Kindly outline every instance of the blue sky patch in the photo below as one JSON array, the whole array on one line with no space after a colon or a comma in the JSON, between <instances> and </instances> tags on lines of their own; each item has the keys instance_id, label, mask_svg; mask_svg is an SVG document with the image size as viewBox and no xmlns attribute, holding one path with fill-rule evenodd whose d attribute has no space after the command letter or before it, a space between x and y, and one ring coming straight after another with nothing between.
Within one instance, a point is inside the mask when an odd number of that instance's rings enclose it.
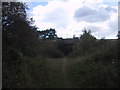
<instances>
[{"instance_id":1,"label":"blue sky patch","mask_svg":"<svg viewBox=\"0 0 120 90\"><path fill-rule=\"evenodd\" d=\"M27 4L30 11L35 7L39 5L45 6L49 3L47 2L29 2L25 3Z\"/></svg>"},{"instance_id":2,"label":"blue sky patch","mask_svg":"<svg viewBox=\"0 0 120 90\"><path fill-rule=\"evenodd\" d=\"M118 2L103 2L103 4L105 4L109 6L118 6Z\"/></svg>"}]
</instances>

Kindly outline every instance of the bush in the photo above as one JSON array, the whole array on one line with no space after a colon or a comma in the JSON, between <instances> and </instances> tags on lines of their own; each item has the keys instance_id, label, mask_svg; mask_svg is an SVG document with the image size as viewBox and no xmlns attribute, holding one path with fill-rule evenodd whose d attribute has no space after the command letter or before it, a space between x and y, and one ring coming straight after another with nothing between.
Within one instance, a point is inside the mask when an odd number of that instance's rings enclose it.
<instances>
[{"instance_id":1,"label":"bush","mask_svg":"<svg viewBox=\"0 0 120 90\"><path fill-rule=\"evenodd\" d=\"M39 47L39 51L41 51L39 53L45 57L55 58L59 58L64 57L64 54L60 51L57 49L56 42L45 42L47 41L43 42Z\"/></svg>"},{"instance_id":2,"label":"bush","mask_svg":"<svg viewBox=\"0 0 120 90\"><path fill-rule=\"evenodd\" d=\"M115 41L114 44L110 42L109 43L102 47L95 49L97 50L90 54L82 55L86 58L85 59L81 61L83 62L76 63L70 66L69 70L69 74L71 77L71 81L72 79L73 83L76 83L75 87L81 87L81 88L85 87L90 88L90 87L97 88L95 87L99 88L97 87L106 88L115 88L119 87L119 82L118 78L119 80L118 71L118 65L119 61L118 60L117 44Z\"/></svg>"},{"instance_id":3,"label":"bush","mask_svg":"<svg viewBox=\"0 0 120 90\"><path fill-rule=\"evenodd\" d=\"M86 62L82 63L77 63L71 66L70 70L69 68L69 73L73 82L74 83L76 84L75 87L86 88L92 88L90 87L95 88L109 88L113 87L111 88L119 87L118 75L116 65L114 64L107 65L107 66L101 64L103 63L93 62L87 62L88 60Z\"/></svg>"},{"instance_id":4,"label":"bush","mask_svg":"<svg viewBox=\"0 0 120 90\"><path fill-rule=\"evenodd\" d=\"M45 57L44 59L43 57L39 55L40 56L38 56L31 58L27 58L29 57L24 58L23 64L21 66L21 70L23 71L21 71L24 78L25 79L21 81L24 81L23 85L26 89L26 87L29 88L39 88L46 87L47 77L48 77L47 74L47 69Z\"/></svg>"}]
</instances>

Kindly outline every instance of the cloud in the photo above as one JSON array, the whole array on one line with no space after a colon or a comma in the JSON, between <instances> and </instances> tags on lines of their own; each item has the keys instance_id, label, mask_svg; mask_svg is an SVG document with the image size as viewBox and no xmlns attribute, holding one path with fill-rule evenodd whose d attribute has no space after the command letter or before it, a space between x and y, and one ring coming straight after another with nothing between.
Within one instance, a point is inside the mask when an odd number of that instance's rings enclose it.
<instances>
[{"instance_id":1,"label":"cloud","mask_svg":"<svg viewBox=\"0 0 120 90\"><path fill-rule=\"evenodd\" d=\"M51 1L46 1L48 2L45 6L41 5L36 5L38 6L34 7L30 13L31 17L35 20L35 24L39 29L40 30L44 30L50 28L55 28L59 37L68 38L73 37L74 33L77 36L81 36L79 35L83 33L82 32L83 28L91 29L91 30L96 37L99 38L103 37L104 36L110 38L114 36L115 39L115 33L118 31L114 29L117 27L117 21L116 23L117 17L117 6L110 6L106 4L103 4L103 0L66 0L60 1L62 0L49 0ZM115 32L114 34L113 31L114 30L114 32Z\"/></svg>"},{"instance_id":2,"label":"cloud","mask_svg":"<svg viewBox=\"0 0 120 90\"><path fill-rule=\"evenodd\" d=\"M109 30L108 31L108 35L109 35L112 37L118 38L116 36L118 32L118 15L116 14L114 14L110 17L112 18L108 23ZM112 32L112 36L111 34ZM109 37L110 36L108 36L108 37Z\"/></svg>"},{"instance_id":3,"label":"cloud","mask_svg":"<svg viewBox=\"0 0 120 90\"><path fill-rule=\"evenodd\" d=\"M114 12L118 12L117 11L115 8L107 7L99 7L98 9L94 10L92 8L85 6L83 7L82 7L76 10L74 16L75 19L79 22L80 21L93 22L102 22L107 20L110 19L110 13Z\"/></svg>"},{"instance_id":4,"label":"cloud","mask_svg":"<svg viewBox=\"0 0 120 90\"><path fill-rule=\"evenodd\" d=\"M117 10L115 8L107 7L104 9L109 12L117 12Z\"/></svg>"},{"instance_id":5,"label":"cloud","mask_svg":"<svg viewBox=\"0 0 120 90\"><path fill-rule=\"evenodd\" d=\"M51 23L56 24L56 27L63 28L65 28L67 24L67 20L66 15L64 10L60 8L58 8L56 9L51 12L47 13L43 19L43 22L47 22Z\"/></svg>"},{"instance_id":6,"label":"cloud","mask_svg":"<svg viewBox=\"0 0 120 90\"><path fill-rule=\"evenodd\" d=\"M76 10L75 15L75 17L82 17L92 15L96 12L93 12L96 10L93 10L88 7L81 7L83 8L78 8L80 9Z\"/></svg>"},{"instance_id":7,"label":"cloud","mask_svg":"<svg viewBox=\"0 0 120 90\"><path fill-rule=\"evenodd\" d=\"M109 38L110 39L117 38L116 35L117 37L118 29L118 17L117 13L112 15L111 14L111 19L110 20L106 22L106 28L103 28L101 24L102 29L101 27L100 30L94 33L94 35L100 38L103 37ZM93 30L94 30L94 29L93 28Z\"/></svg>"},{"instance_id":8,"label":"cloud","mask_svg":"<svg viewBox=\"0 0 120 90\"><path fill-rule=\"evenodd\" d=\"M89 29L90 29L92 33L99 32L101 31L101 27L97 26L86 26L87 31Z\"/></svg>"}]
</instances>

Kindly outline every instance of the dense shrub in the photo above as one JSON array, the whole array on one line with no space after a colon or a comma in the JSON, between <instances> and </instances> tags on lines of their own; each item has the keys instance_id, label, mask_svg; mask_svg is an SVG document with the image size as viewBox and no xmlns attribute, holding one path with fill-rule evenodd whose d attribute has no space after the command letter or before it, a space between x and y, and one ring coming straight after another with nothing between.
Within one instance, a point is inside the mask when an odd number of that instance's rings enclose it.
<instances>
[{"instance_id":1,"label":"dense shrub","mask_svg":"<svg viewBox=\"0 0 120 90\"><path fill-rule=\"evenodd\" d=\"M78 63L72 66L71 69L70 73L71 75L71 79L75 82L72 82L76 84L75 87L86 88L91 88L89 87L96 88L104 88L108 87L106 88L115 87L119 87L118 83L119 83L118 79L118 75L117 70L115 64L111 64L106 66L102 65L102 63L98 63L94 62L96 63L90 62L92 63Z\"/></svg>"},{"instance_id":2,"label":"dense shrub","mask_svg":"<svg viewBox=\"0 0 120 90\"><path fill-rule=\"evenodd\" d=\"M110 42L108 43L102 47L98 48L97 47L95 52L94 50L94 52L90 54L91 53L82 56L86 57L81 61L83 62L76 63L71 65L69 69L69 73L71 80L72 81L74 81L72 82L77 84L73 87L78 87L82 88L86 87L91 88L89 87L97 88L95 87L99 88L97 87L104 88L119 87L119 82L118 78L119 80L118 69L118 62L119 64L118 57L118 47L117 42L111 43L113 42Z\"/></svg>"}]
</instances>

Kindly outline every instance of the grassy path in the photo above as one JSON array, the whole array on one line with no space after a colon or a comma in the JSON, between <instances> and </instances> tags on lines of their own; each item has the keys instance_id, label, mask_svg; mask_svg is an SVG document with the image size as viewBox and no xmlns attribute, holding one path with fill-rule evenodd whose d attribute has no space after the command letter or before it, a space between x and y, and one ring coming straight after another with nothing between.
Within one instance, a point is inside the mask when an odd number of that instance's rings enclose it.
<instances>
[{"instance_id":1,"label":"grassy path","mask_svg":"<svg viewBox=\"0 0 120 90\"><path fill-rule=\"evenodd\" d=\"M63 75L64 83L64 88L71 88L70 82L68 78L67 69L67 58L63 58L62 61L62 69L61 67L62 71L61 69Z\"/></svg>"},{"instance_id":2,"label":"grassy path","mask_svg":"<svg viewBox=\"0 0 120 90\"><path fill-rule=\"evenodd\" d=\"M51 59L49 57L48 62L48 63L50 67L51 68L55 71L53 72L52 72L50 76L51 78L51 87L56 88L71 88L71 86L68 78L67 69L68 60L65 56L65 58Z\"/></svg>"}]
</instances>

